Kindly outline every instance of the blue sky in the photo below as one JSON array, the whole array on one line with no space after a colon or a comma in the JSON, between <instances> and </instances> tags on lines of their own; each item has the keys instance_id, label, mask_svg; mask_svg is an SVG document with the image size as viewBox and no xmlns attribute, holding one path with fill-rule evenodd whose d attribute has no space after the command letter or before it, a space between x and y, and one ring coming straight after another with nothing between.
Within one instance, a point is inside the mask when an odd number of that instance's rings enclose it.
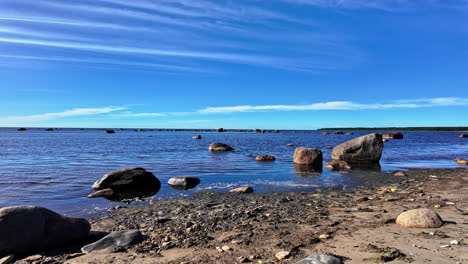
<instances>
[{"instance_id":1,"label":"blue sky","mask_svg":"<svg viewBox=\"0 0 468 264\"><path fill-rule=\"evenodd\" d=\"M309 129L324 127L380 126L468 126L468 0L237 0L141 0L137 1L115 0L0 0L0 126L82 127L256 128Z\"/></svg>"}]
</instances>

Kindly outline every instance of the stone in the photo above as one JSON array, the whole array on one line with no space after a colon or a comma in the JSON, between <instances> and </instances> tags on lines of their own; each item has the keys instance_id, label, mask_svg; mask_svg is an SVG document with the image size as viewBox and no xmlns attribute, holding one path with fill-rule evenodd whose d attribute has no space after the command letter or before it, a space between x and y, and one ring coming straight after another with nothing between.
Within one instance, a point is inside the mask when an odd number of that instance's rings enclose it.
<instances>
[{"instance_id":1,"label":"stone","mask_svg":"<svg viewBox=\"0 0 468 264\"><path fill-rule=\"evenodd\" d=\"M216 132L224 132L224 128L218 128L217 127Z\"/></svg>"},{"instance_id":2,"label":"stone","mask_svg":"<svg viewBox=\"0 0 468 264\"><path fill-rule=\"evenodd\" d=\"M467 166L468 164L468 160L463 159L459 158L458 158L454 160L457 164Z\"/></svg>"},{"instance_id":3,"label":"stone","mask_svg":"<svg viewBox=\"0 0 468 264\"><path fill-rule=\"evenodd\" d=\"M24 128L18 128L17 131L26 131L28 129Z\"/></svg>"},{"instance_id":4,"label":"stone","mask_svg":"<svg viewBox=\"0 0 468 264\"><path fill-rule=\"evenodd\" d=\"M320 236L319 234L319 239L329 239L330 237L330 235L326 234L321 234Z\"/></svg>"},{"instance_id":5,"label":"stone","mask_svg":"<svg viewBox=\"0 0 468 264\"><path fill-rule=\"evenodd\" d=\"M332 160L332 161L324 165L325 168L332 171L336 171L349 170L353 168L346 162L347 161L340 160Z\"/></svg>"},{"instance_id":6,"label":"stone","mask_svg":"<svg viewBox=\"0 0 468 264\"><path fill-rule=\"evenodd\" d=\"M118 231L113 232L99 240L93 243L87 245L81 248L82 253L89 253L95 251L108 249L113 247L124 248L140 243L144 240L144 236L137 230L124 230Z\"/></svg>"},{"instance_id":7,"label":"stone","mask_svg":"<svg viewBox=\"0 0 468 264\"><path fill-rule=\"evenodd\" d=\"M291 254L289 251L281 251L277 253L276 252L275 257L279 260L281 260L289 258Z\"/></svg>"},{"instance_id":8,"label":"stone","mask_svg":"<svg viewBox=\"0 0 468 264\"><path fill-rule=\"evenodd\" d=\"M286 146L294 146L294 144L286 144Z\"/></svg>"},{"instance_id":9,"label":"stone","mask_svg":"<svg viewBox=\"0 0 468 264\"><path fill-rule=\"evenodd\" d=\"M331 146L327 146L323 147L323 149L333 149L333 147Z\"/></svg>"},{"instance_id":10,"label":"stone","mask_svg":"<svg viewBox=\"0 0 468 264\"><path fill-rule=\"evenodd\" d=\"M384 142L388 142L390 140L386 139L381 140Z\"/></svg>"},{"instance_id":11,"label":"stone","mask_svg":"<svg viewBox=\"0 0 468 264\"><path fill-rule=\"evenodd\" d=\"M224 151L231 151L235 149L230 146L222 143L211 143L209 147L209 151L221 152Z\"/></svg>"},{"instance_id":12,"label":"stone","mask_svg":"<svg viewBox=\"0 0 468 264\"><path fill-rule=\"evenodd\" d=\"M276 129L275 128L274 133L280 133L280 130Z\"/></svg>"},{"instance_id":13,"label":"stone","mask_svg":"<svg viewBox=\"0 0 468 264\"><path fill-rule=\"evenodd\" d=\"M353 135L355 133L351 132L347 132L346 135Z\"/></svg>"},{"instance_id":14,"label":"stone","mask_svg":"<svg viewBox=\"0 0 468 264\"><path fill-rule=\"evenodd\" d=\"M258 129L254 129L253 132L256 133L262 133L262 130Z\"/></svg>"},{"instance_id":15,"label":"stone","mask_svg":"<svg viewBox=\"0 0 468 264\"><path fill-rule=\"evenodd\" d=\"M394 176L403 177L407 176L407 174L406 173L402 171L399 171L395 173Z\"/></svg>"},{"instance_id":16,"label":"stone","mask_svg":"<svg viewBox=\"0 0 468 264\"><path fill-rule=\"evenodd\" d=\"M322 151L318 150L319 149L309 148L299 147L295 149L294 158L294 163L302 165L307 165L317 170L321 170L322 169L323 157Z\"/></svg>"},{"instance_id":17,"label":"stone","mask_svg":"<svg viewBox=\"0 0 468 264\"><path fill-rule=\"evenodd\" d=\"M186 176L175 176L177 177L173 177L168 180L168 183L172 188L180 190L187 190L191 189L195 187L201 182L199 178L198 177Z\"/></svg>"},{"instance_id":18,"label":"stone","mask_svg":"<svg viewBox=\"0 0 468 264\"><path fill-rule=\"evenodd\" d=\"M330 134L330 132L321 132L321 134L328 135L326 134Z\"/></svg>"},{"instance_id":19,"label":"stone","mask_svg":"<svg viewBox=\"0 0 468 264\"><path fill-rule=\"evenodd\" d=\"M351 164L355 163L358 164L363 164L378 163L382 155L383 147L383 143L381 134L369 134L351 140L343 143L335 147L332 152L332 160L342 160L346 161Z\"/></svg>"},{"instance_id":20,"label":"stone","mask_svg":"<svg viewBox=\"0 0 468 264\"><path fill-rule=\"evenodd\" d=\"M0 264L8 264L13 263L14 255L9 255L5 256L1 258L0 259Z\"/></svg>"},{"instance_id":21,"label":"stone","mask_svg":"<svg viewBox=\"0 0 468 264\"><path fill-rule=\"evenodd\" d=\"M389 133L386 133L382 134L382 138L385 139L403 139L403 134L400 132L393 132Z\"/></svg>"},{"instance_id":22,"label":"stone","mask_svg":"<svg viewBox=\"0 0 468 264\"><path fill-rule=\"evenodd\" d=\"M229 251L232 249L230 247L225 245L226 246L222 246L221 249L225 252Z\"/></svg>"},{"instance_id":23,"label":"stone","mask_svg":"<svg viewBox=\"0 0 468 264\"><path fill-rule=\"evenodd\" d=\"M111 172L105 175L100 179L95 182L91 187L95 190L101 190L109 188L113 190L115 195L122 195L126 194L138 197L143 196L147 196L155 194L159 191L161 184L157 177L153 173L149 172L142 168L127 168Z\"/></svg>"},{"instance_id":24,"label":"stone","mask_svg":"<svg viewBox=\"0 0 468 264\"><path fill-rule=\"evenodd\" d=\"M334 131L333 134L345 134L341 131Z\"/></svg>"},{"instance_id":25,"label":"stone","mask_svg":"<svg viewBox=\"0 0 468 264\"><path fill-rule=\"evenodd\" d=\"M359 197L353 200L356 202L360 202L367 201L370 199L366 196L362 196L364 197Z\"/></svg>"},{"instance_id":26,"label":"stone","mask_svg":"<svg viewBox=\"0 0 468 264\"><path fill-rule=\"evenodd\" d=\"M468 138L468 134L461 134L457 137L464 138Z\"/></svg>"},{"instance_id":27,"label":"stone","mask_svg":"<svg viewBox=\"0 0 468 264\"><path fill-rule=\"evenodd\" d=\"M52 128L49 128L45 129L45 131L54 131L54 129Z\"/></svg>"},{"instance_id":28,"label":"stone","mask_svg":"<svg viewBox=\"0 0 468 264\"><path fill-rule=\"evenodd\" d=\"M437 228L443 225L443 222L440 216L434 211L430 209L424 208L415 209L404 212L399 215L396 220L396 223L403 227L416 228Z\"/></svg>"},{"instance_id":29,"label":"stone","mask_svg":"<svg viewBox=\"0 0 468 264\"><path fill-rule=\"evenodd\" d=\"M26 253L59 247L60 248L67 244L83 240L88 236L90 229L90 225L86 219L69 217L61 215L46 208L37 206L14 206L10 207L5 207L0 209L0 254L5 253Z\"/></svg>"},{"instance_id":30,"label":"stone","mask_svg":"<svg viewBox=\"0 0 468 264\"><path fill-rule=\"evenodd\" d=\"M257 161L273 161L277 159L274 156L270 155L260 155L262 156L258 156L254 159Z\"/></svg>"},{"instance_id":31,"label":"stone","mask_svg":"<svg viewBox=\"0 0 468 264\"><path fill-rule=\"evenodd\" d=\"M200 135L195 135L197 136L192 136L192 139L200 139L203 137Z\"/></svg>"},{"instance_id":32,"label":"stone","mask_svg":"<svg viewBox=\"0 0 468 264\"><path fill-rule=\"evenodd\" d=\"M342 260L339 258L334 256L328 255L324 255L315 254L308 256L309 257L303 259L298 262L294 263L297 264L344 264Z\"/></svg>"},{"instance_id":33,"label":"stone","mask_svg":"<svg viewBox=\"0 0 468 264\"><path fill-rule=\"evenodd\" d=\"M109 134L113 134L116 132L113 130L104 130L104 133Z\"/></svg>"},{"instance_id":34,"label":"stone","mask_svg":"<svg viewBox=\"0 0 468 264\"><path fill-rule=\"evenodd\" d=\"M89 198L104 197L110 197L114 195L114 191L112 189L108 188L100 190L88 195L87 197Z\"/></svg>"},{"instance_id":35,"label":"stone","mask_svg":"<svg viewBox=\"0 0 468 264\"><path fill-rule=\"evenodd\" d=\"M248 186L244 187L242 187L230 190L231 193L243 193L247 194L248 193L252 193L254 191L252 187Z\"/></svg>"}]
</instances>

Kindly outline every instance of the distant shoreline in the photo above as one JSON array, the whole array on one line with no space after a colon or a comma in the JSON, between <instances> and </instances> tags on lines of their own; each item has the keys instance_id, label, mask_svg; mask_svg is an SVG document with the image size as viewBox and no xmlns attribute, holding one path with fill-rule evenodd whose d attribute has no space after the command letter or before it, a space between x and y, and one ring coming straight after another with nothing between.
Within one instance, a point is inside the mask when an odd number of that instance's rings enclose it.
<instances>
[{"instance_id":1,"label":"distant shoreline","mask_svg":"<svg viewBox=\"0 0 468 264\"><path fill-rule=\"evenodd\" d=\"M361 130L372 130L387 131L391 130L392 131L398 130L399 131L452 131L457 132L468 131L468 127L350 127L346 128L321 128L317 130L354 130L352 131Z\"/></svg>"}]
</instances>

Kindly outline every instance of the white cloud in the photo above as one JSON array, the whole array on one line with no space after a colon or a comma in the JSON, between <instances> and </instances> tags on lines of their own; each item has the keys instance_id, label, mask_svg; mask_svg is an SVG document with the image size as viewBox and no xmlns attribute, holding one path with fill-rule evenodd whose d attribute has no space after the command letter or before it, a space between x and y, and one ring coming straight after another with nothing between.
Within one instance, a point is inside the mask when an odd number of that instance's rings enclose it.
<instances>
[{"instance_id":1,"label":"white cloud","mask_svg":"<svg viewBox=\"0 0 468 264\"><path fill-rule=\"evenodd\" d=\"M139 113L125 112L123 113L117 114L114 116L127 117L155 117L166 116L166 114L164 113Z\"/></svg>"}]
</instances>

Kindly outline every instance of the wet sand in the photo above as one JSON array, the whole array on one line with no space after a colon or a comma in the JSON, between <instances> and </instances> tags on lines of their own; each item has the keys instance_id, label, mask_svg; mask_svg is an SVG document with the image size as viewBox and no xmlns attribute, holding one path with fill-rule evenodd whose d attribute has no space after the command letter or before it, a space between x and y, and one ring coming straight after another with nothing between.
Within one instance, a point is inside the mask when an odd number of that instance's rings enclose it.
<instances>
[{"instance_id":1,"label":"wet sand","mask_svg":"<svg viewBox=\"0 0 468 264\"><path fill-rule=\"evenodd\" d=\"M360 188L341 190L322 190L312 193L270 193L236 194L205 191L196 194L194 199L154 200L150 206L113 208L107 216L90 220L93 230L107 232L129 229L138 229L149 239L128 249L117 248L85 255L79 254L79 245L53 252L46 252L31 261L20 261L16 263L242 263L294 263L312 253L329 253L342 257L346 263L380 263L384 262L399 263L468 263L468 168L428 170L418 169L407 171L407 177L396 177L393 173L385 174L385 182L372 182ZM402 228L393 222L402 211L422 207L433 208L446 222L441 228L431 229ZM289 251L289 257L283 260L276 259L275 254L281 251ZM451 240L457 240L459 245L450 245ZM218 249L224 246L226 250Z\"/></svg>"}]
</instances>

